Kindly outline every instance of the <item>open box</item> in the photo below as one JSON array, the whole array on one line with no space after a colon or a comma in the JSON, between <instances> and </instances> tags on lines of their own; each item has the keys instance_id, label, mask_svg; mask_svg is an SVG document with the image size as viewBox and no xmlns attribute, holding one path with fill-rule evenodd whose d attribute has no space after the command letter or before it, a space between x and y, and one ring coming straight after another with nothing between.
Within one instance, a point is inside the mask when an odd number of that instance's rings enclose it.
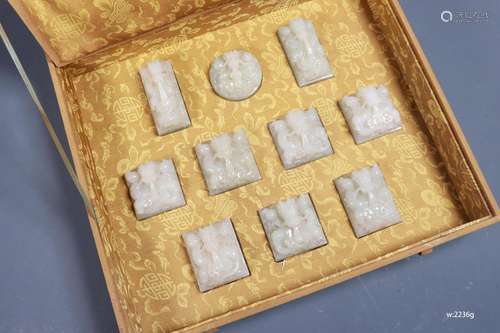
<instances>
[{"instance_id":1,"label":"open box","mask_svg":"<svg viewBox=\"0 0 500 333\"><path fill-rule=\"evenodd\" d=\"M483 177L437 81L397 1L391 0L342 1L338 0L238 1L185 1L179 6L175 2L110 0L95 1L87 6L71 6L69 1L56 4L42 1L9 0L45 49L77 173L97 212L100 221L90 220L120 332L205 331L308 294L433 247L499 221L499 209ZM180 234L226 217L232 217L251 273L249 277L205 293L198 292ZM334 178L375 161L381 166L403 218L402 223L360 239L355 238L333 183ZM318 249L286 260L286 265L274 262L256 211L285 197L310 192L329 243ZM208 196L193 150L194 145L218 134L242 127L246 129L263 177L262 181L216 196ZM266 125L292 108L312 106L317 107L335 151L334 155L288 171L283 170ZM188 204L184 207L140 222L135 219L122 175L142 162L167 157L174 158ZM355 145L337 105L338 100L362 84L387 84L402 117L403 130L361 145ZM139 66L152 59L168 59L172 61L192 122L191 128L162 137L156 135L138 73ZM298 89L276 35L277 28L298 15L312 20L331 63L336 70L336 78ZM234 48L247 49L257 56L263 67L264 81L256 95L244 102L228 102L215 95L208 82L208 66L215 56Z\"/></svg>"}]
</instances>

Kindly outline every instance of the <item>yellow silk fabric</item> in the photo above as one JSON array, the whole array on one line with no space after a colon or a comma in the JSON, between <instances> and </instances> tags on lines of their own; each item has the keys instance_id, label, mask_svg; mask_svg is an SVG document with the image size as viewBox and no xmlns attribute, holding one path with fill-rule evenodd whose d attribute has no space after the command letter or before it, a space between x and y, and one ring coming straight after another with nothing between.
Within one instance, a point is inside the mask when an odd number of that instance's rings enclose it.
<instances>
[{"instance_id":1,"label":"yellow silk fabric","mask_svg":"<svg viewBox=\"0 0 500 333\"><path fill-rule=\"evenodd\" d=\"M119 300L133 331L160 332L195 328L206 323L255 306L308 284L320 283L368 262L477 218L486 212L477 188L433 94L429 93L426 81L386 1L371 1L381 26L377 25L365 1L317 0L302 2L291 0L271 5L256 1L227 5L221 13L211 13L176 23L164 31L117 46L90 61L71 65L58 71L65 94L66 104L79 145L80 159L84 165L91 196L100 217L99 228L106 254L111 262L112 277L119 293ZM227 217L232 218L252 276L205 293L199 293L180 234ZM358 240L353 233L333 183L335 177L376 162L380 165L403 218L402 223ZM324 247L289 259L284 266L274 261L257 214L258 209L294 195L310 193L329 243ZM263 178L257 182L217 196L208 195L193 149L196 144L237 128L245 128ZM304 108L316 106L336 154L288 171L283 169L267 128L268 123L295 108ZM173 157L187 201L185 207L139 222L135 218L122 174L144 162ZM360 145L355 145L337 104L340 98L366 84L386 84L402 116L403 130ZM157 136L137 69L154 59L169 59L172 63L192 121L190 128L161 137ZM336 74L335 78L301 89L297 85L276 35L277 28L298 15L312 20ZM207 75L210 62L218 55L230 49L244 49L253 53L261 63L264 77L262 86L255 96L242 102L230 102L220 98L211 89ZM179 38L165 39L173 30ZM454 175L444 165L461 171Z\"/></svg>"}]
</instances>

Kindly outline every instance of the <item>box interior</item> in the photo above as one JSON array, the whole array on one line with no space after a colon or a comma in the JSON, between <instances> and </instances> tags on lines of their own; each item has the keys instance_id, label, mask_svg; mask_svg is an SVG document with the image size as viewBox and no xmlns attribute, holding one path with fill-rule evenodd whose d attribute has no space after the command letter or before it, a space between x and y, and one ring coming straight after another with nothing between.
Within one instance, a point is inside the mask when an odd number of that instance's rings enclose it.
<instances>
[{"instance_id":1,"label":"box interior","mask_svg":"<svg viewBox=\"0 0 500 333\"><path fill-rule=\"evenodd\" d=\"M99 230L121 307L128 319L127 324L132 331L158 332L200 328L233 312L253 307L301 287L354 270L362 265L476 220L490 216L490 211L442 110L416 59L388 1L294 0L262 3L242 1L222 5L215 11L208 11L181 19L163 29L128 40L57 70L65 105L78 146L78 158L84 167L86 183L99 215ZM232 219L251 273L249 277L205 293L199 293L180 234L228 217ZM379 163L403 218L402 223L359 239L355 237L333 182L336 177L373 163ZM257 213L257 209L305 192L310 193L329 243L316 250L275 263ZM209 196L194 154L194 146L215 136L243 127L248 134L263 180L216 196ZM266 123L284 116L290 109L316 107L335 151L333 155L285 172L272 142ZM122 174L145 162L173 157L187 201L185 207L142 221L136 221ZM402 116L403 130L360 145L355 144L337 104L340 98L367 84L386 84ZM138 72L142 65L154 59L167 59L172 62L192 123L190 128L162 137L157 136ZM298 88L276 34L278 27L299 16L312 20L336 74L335 78L304 88ZM230 49L244 49L253 53L261 62L264 78L262 86L255 96L242 102L229 102L219 97L212 91L208 78L208 66L216 56Z\"/></svg>"}]
</instances>

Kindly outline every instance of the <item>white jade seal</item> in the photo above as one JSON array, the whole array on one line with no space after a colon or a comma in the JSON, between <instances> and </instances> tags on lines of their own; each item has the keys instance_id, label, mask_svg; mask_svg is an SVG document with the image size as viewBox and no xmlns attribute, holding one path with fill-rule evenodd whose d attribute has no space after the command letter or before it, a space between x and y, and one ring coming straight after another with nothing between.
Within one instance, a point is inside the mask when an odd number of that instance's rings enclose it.
<instances>
[{"instance_id":1,"label":"white jade seal","mask_svg":"<svg viewBox=\"0 0 500 333\"><path fill-rule=\"evenodd\" d=\"M255 56L248 52L240 50L231 50L214 59L210 67L209 74L211 84L215 92L220 96L226 99L236 101L247 99L256 93L260 87L263 78L261 67Z\"/></svg>"}]
</instances>

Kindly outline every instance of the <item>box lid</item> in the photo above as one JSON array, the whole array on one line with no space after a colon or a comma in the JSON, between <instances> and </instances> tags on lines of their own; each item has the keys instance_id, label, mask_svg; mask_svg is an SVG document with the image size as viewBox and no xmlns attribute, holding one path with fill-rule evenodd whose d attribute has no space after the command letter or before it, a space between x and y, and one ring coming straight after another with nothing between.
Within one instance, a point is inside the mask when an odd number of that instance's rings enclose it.
<instances>
[{"instance_id":1,"label":"box lid","mask_svg":"<svg viewBox=\"0 0 500 333\"><path fill-rule=\"evenodd\" d=\"M126 40L139 34L173 22L185 16L224 4L232 0L91 0L74 1L70 0L8 0L34 35L51 60L58 66L62 66L108 46Z\"/></svg>"}]
</instances>

